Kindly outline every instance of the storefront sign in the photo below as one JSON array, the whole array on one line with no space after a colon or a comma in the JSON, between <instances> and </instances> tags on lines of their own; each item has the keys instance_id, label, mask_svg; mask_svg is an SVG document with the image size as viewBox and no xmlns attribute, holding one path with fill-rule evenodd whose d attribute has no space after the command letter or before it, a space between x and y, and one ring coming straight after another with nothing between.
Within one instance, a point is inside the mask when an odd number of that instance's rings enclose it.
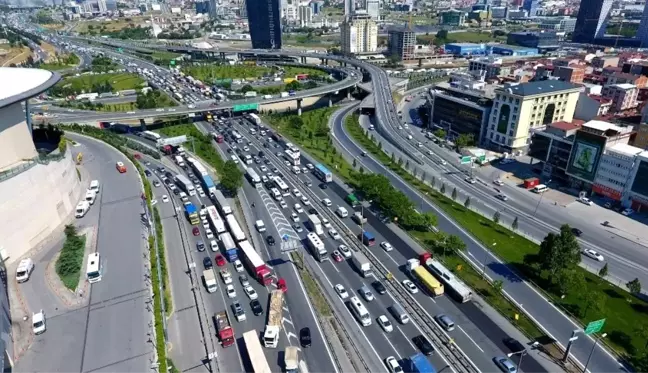
<instances>
[{"instance_id":1,"label":"storefront sign","mask_svg":"<svg viewBox=\"0 0 648 373\"><path fill-rule=\"evenodd\" d=\"M620 201L622 197L622 193L619 191L604 185L598 184L593 184L592 191L597 194L605 196L616 201Z\"/></svg>"}]
</instances>

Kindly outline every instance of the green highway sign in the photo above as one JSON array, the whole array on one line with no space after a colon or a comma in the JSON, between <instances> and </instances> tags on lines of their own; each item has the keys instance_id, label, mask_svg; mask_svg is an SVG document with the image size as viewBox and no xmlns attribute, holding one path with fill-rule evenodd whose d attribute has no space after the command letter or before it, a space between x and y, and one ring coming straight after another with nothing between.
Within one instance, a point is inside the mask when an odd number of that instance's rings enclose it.
<instances>
[{"instance_id":1,"label":"green highway sign","mask_svg":"<svg viewBox=\"0 0 648 373\"><path fill-rule=\"evenodd\" d=\"M601 331L605 323L606 319L602 319L598 320L588 323L584 331L585 334L588 335Z\"/></svg>"},{"instance_id":2,"label":"green highway sign","mask_svg":"<svg viewBox=\"0 0 648 373\"><path fill-rule=\"evenodd\" d=\"M244 104L234 105L232 109L233 112L237 112L248 111L258 110L258 104L254 103L255 104Z\"/></svg>"},{"instance_id":3,"label":"green highway sign","mask_svg":"<svg viewBox=\"0 0 648 373\"><path fill-rule=\"evenodd\" d=\"M175 60L171 60L170 63L171 66L175 66L176 62Z\"/></svg>"},{"instance_id":4,"label":"green highway sign","mask_svg":"<svg viewBox=\"0 0 648 373\"><path fill-rule=\"evenodd\" d=\"M472 157L470 156L464 156L460 158L460 164L468 164L472 163Z\"/></svg>"}]
</instances>

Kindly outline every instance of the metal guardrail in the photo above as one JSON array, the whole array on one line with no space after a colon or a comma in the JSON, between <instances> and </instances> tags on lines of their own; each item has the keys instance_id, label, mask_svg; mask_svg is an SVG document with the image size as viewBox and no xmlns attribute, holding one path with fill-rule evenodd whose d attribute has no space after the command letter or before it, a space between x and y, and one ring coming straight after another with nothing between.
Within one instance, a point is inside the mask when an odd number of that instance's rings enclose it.
<instances>
[{"instance_id":1,"label":"metal guardrail","mask_svg":"<svg viewBox=\"0 0 648 373\"><path fill-rule=\"evenodd\" d=\"M60 161L65 158L65 153L49 154L45 155L41 153L37 156L30 159L22 160L26 162L12 168L0 172L0 182L7 180L20 174L27 171L38 164L47 165L52 162Z\"/></svg>"},{"instance_id":2,"label":"metal guardrail","mask_svg":"<svg viewBox=\"0 0 648 373\"><path fill-rule=\"evenodd\" d=\"M342 236L353 250L364 253L372 264L376 273L386 284L392 295L406 310L423 331L431 337L437 346L437 350L454 363L453 367L460 373L478 373L479 370L455 344L451 339L422 308L408 292L393 276L375 256L371 251L366 249L346 226L339 221L337 216L327 208L323 208L319 203L319 197L309 188L303 188L303 194L308 196L311 200L311 206L317 210L321 216L325 216ZM296 186L302 184L299 179L272 151L266 153L270 158L274 158L280 167L284 169L284 177L292 182ZM259 147L259 141L253 138Z\"/></svg>"}]
</instances>

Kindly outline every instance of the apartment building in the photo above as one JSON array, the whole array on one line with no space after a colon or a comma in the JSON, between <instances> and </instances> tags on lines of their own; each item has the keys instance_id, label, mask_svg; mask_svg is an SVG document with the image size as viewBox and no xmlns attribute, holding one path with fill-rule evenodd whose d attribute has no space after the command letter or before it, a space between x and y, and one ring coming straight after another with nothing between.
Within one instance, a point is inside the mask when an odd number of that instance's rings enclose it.
<instances>
[{"instance_id":1,"label":"apartment building","mask_svg":"<svg viewBox=\"0 0 648 373\"><path fill-rule=\"evenodd\" d=\"M637 101L638 91L636 85L624 83L625 84L617 84L605 86L602 91L602 96L612 100L612 111L618 112L634 108L638 105Z\"/></svg>"}]
</instances>

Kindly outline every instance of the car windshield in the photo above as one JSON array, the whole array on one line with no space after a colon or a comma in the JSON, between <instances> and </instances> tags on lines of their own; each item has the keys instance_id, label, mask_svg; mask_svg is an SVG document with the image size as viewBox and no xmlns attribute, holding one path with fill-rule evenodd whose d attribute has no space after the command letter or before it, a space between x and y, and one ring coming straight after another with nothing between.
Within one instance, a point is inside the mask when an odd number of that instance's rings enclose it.
<instances>
[{"instance_id":1,"label":"car windshield","mask_svg":"<svg viewBox=\"0 0 648 373\"><path fill-rule=\"evenodd\" d=\"M44 325L43 321L38 321L34 323L33 326L35 328L39 328L43 326Z\"/></svg>"},{"instance_id":2,"label":"car windshield","mask_svg":"<svg viewBox=\"0 0 648 373\"><path fill-rule=\"evenodd\" d=\"M17 275L18 277L22 277L26 275L26 271L17 271Z\"/></svg>"},{"instance_id":3,"label":"car windshield","mask_svg":"<svg viewBox=\"0 0 648 373\"><path fill-rule=\"evenodd\" d=\"M92 272L88 272L87 274L87 277L90 279L92 279L100 277L100 273L96 271Z\"/></svg>"}]
</instances>

